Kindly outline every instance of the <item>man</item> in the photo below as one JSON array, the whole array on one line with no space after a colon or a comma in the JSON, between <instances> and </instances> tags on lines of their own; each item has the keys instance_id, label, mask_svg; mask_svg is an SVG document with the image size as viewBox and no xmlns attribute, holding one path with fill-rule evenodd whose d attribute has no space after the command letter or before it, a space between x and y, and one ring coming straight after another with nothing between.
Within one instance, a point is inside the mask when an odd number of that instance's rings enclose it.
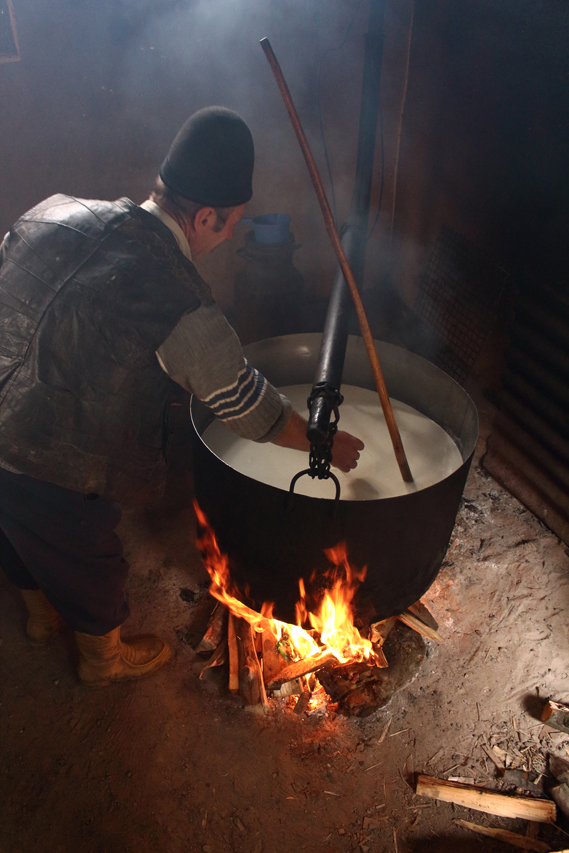
<instances>
[{"instance_id":1,"label":"man","mask_svg":"<svg viewBox=\"0 0 569 853\"><path fill-rule=\"evenodd\" d=\"M306 450L305 422L244 357L237 337L224 318L193 264L231 236L251 196L254 153L251 132L241 117L227 109L214 107L199 111L185 123L170 148L150 199L139 207L127 199L109 202L54 195L27 213L13 227L2 244L0 284L0 566L21 591L29 612L27 632L31 642L46 643L67 623L74 629L80 657L79 680L93 687L152 674L171 658L171 648L157 637L121 639L120 626L130 614L124 590L128 569L115 529L121 517L120 503L147 501L158 494L163 479L169 398L176 382L199 397L233 430L248 439ZM333 463L344 472L355 467L363 444L348 433L337 433Z\"/></svg>"}]
</instances>

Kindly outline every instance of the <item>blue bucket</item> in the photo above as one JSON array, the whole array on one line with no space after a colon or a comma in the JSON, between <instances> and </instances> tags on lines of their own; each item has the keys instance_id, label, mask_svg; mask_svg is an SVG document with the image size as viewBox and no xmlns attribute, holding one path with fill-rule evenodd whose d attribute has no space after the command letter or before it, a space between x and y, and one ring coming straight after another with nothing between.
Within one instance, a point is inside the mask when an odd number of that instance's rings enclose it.
<instances>
[{"instance_id":1,"label":"blue bucket","mask_svg":"<svg viewBox=\"0 0 569 853\"><path fill-rule=\"evenodd\" d=\"M259 243L267 245L275 245L284 243L288 241L290 233L290 216L285 214L276 213L274 214L266 214L250 219L245 218L239 221L242 223L253 226L255 239Z\"/></svg>"}]
</instances>

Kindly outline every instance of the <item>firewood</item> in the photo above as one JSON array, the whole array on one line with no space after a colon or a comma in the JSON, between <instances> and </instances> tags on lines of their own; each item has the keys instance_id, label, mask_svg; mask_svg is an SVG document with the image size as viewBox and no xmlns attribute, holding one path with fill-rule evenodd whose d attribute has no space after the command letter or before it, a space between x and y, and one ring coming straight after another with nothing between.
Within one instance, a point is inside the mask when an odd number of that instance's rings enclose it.
<instances>
[{"instance_id":1,"label":"firewood","mask_svg":"<svg viewBox=\"0 0 569 853\"><path fill-rule=\"evenodd\" d=\"M379 668L387 668L389 665L388 661L381 647L374 647L375 665Z\"/></svg>"},{"instance_id":2,"label":"firewood","mask_svg":"<svg viewBox=\"0 0 569 853\"><path fill-rule=\"evenodd\" d=\"M239 652L236 634L236 624L237 618L230 612L228 622L228 641L229 663L229 689L231 693L239 693Z\"/></svg>"},{"instance_id":3,"label":"firewood","mask_svg":"<svg viewBox=\"0 0 569 853\"><path fill-rule=\"evenodd\" d=\"M312 693L307 687L302 693L299 698L294 708L294 714L300 715L304 713L308 707Z\"/></svg>"},{"instance_id":4,"label":"firewood","mask_svg":"<svg viewBox=\"0 0 569 853\"><path fill-rule=\"evenodd\" d=\"M204 666L200 674L199 678L202 679L206 671L212 668L220 666L224 664L228 661L228 643L226 638L220 644L208 662Z\"/></svg>"},{"instance_id":5,"label":"firewood","mask_svg":"<svg viewBox=\"0 0 569 853\"><path fill-rule=\"evenodd\" d=\"M225 624L228 613L228 609L221 602L217 602L211 614L206 632L196 648L196 652L203 655L211 653L217 649L225 635Z\"/></svg>"},{"instance_id":6,"label":"firewood","mask_svg":"<svg viewBox=\"0 0 569 853\"><path fill-rule=\"evenodd\" d=\"M536 822L551 823L555 822L556 816L556 808L554 803L548 800L535 799L514 795L509 795L487 790L483 788L420 775L417 780L416 793L421 796L425 796L438 800L449 802L486 813L512 818L519 818Z\"/></svg>"},{"instance_id":7,"label":"firewood","mask_svg":"<svg viewBox=\"0 0 569 853\"><path fill-rule=\"evenodd\" d=\"M438 624L433 616L426 606L420 599L415 604L411 605L408 609L411 613L422 621L426 625L436 631L438 631Z\"/></svg>"},{"instance_id":8,"label":"firewood","mask_svg":"<svg viewBox=\"0 0 569 853\"><path fill-rule=\"evenodd\" d=\"M265 684L271 683L276 677L288 664L279 652L277 646L277 638L268 619L263 619L259 625L263 630L262 636L263 677Z\"/></svg>"},{"instance_id":9,"label":"firewood","mask_svg":"<svg viewBox=\"0 0 569 853\"><path fill-rule=\"evenodd\" d=\"M294 680L286 682L278 689L273 690L273 697L284 698L293 695L301 695L303 692L303 679L294 679Z\"/></svg>"},{"instance_id":10,"label":"firewood","mask_svg":"<svg viewBox=\"0 0 569 853\"><path fill-rule=\"evenodd\" d=\"M535 851L539 853L547 853L550 849L549 845L536 839L529 838L514 832L498 828L483 826L463 820L458 819L453 822L458 825L466 828L478 833L510 844L526 850Z\"/></svg>"},{"instance_id":11,"label":"firewood","mask_svg":"<svg viewBox=\"0 0 569 853\"><path fill-rule=\"evenodd\" d=\"M254 629L250 623L243 619L239 619L235 626L239 649L239 688L242 696L248 706L255 706L259 705L266 709L268 704L260 666L255 647Z\"/></svg>"},{"instance_id":12,"label":"firewood","mask_svg":"<svg viewBox=\"0 0 569 853\"><path fill-rule=\"evenodd\" d=\"M308 657L300 661L291 664L284 668L267 686L270 689L279 689L281 685L288 681L293 680L316 671L331 662L337 660L334 654L330 653L322 655Z\"/></svg>"},{"instance_id":13,"label":"firewood","mask_svg":"<svg viewBox=\"0 0 569 853\"><path fill-rule=\"evenodd\" d=\"M370 640L375 648L377 647L381 647L387 638L397 621L397 617L391 617L391 618L375 623L370 626Z\"/></svg>"},{"instance_id":14,"label":"firewood","mask_svg":"<svg viewBox=\"0 0 569 853\"><path fill-rule=\"evenodd\" d=\"M443 642L443 639L439 633L428 625L426 624L419 618L408 610L404 610L397 618L409 627L428 639Z\"/></svg>"}]
</instances>

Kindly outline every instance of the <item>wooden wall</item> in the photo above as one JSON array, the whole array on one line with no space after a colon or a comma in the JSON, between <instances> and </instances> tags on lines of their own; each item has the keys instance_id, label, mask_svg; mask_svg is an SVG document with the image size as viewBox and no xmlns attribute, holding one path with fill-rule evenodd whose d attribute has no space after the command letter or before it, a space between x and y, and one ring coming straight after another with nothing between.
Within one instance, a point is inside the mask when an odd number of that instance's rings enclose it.
<instances>
[{"instance_id":1,"label":"wooden wall","mask_svg":"<svg viewBox=\"0 0 569 853\"><path fill-rule=\"evenodd\" d=\"M303 246L295 258L313 295L327 294L335 266L306 169L258 40L268 35L280 60L323 173L316 109L316 78L321 52L342 43L351 20L354 24L343 48L327 55L322 68L322 108L342 218L347 210L353 184L367 0L201 0L49 0L12 0L22 60L0 65L0 227L6 229L20 213L51 193L63 191L80 196L111 198L125 195L142 202L175 131L193 110L217 102L238 110L251 124L257 147L255 194L248 213L290 212L296 236ZM566 0L387 0L382 106L385 169L382 213L369 245L367 287L389 282L412 304L424 264L444 223L510 262L559 279L566 269L568 116L568 17ZM237 239L205 261L204 268L223 307L231 304ZM374 200L380 192L379 168L374 181Z\"/></svg>"}]
</instances>

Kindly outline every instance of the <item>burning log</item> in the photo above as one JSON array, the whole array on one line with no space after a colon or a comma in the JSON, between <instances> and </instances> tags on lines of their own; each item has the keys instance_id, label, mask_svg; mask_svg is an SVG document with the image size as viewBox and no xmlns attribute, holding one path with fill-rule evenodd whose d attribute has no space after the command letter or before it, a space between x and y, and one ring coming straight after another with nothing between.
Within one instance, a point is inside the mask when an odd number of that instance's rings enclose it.
<instances>
[{"instance_id":1,"label":"burning log","mask_svg":"<svg viewBox=\"0 0 569 853\"><path fill-rule=\"evenodd\" d=\"M228 623L228 640L229 662L229 689L231 693L239 693L239 651L237 639L236 628L237 618L230 612Z\"/></svg>"},{"instance_id":2,"label":"burning log","mask_svg":"<svg viewBox=\"0 0 569 853\"><path fill-rule=\"evenodd\" d=\"M294 713L299 716L304 713L307 709L312 695L312 691L306 686L299 698L294 708Z\"/></svg>"},{"instance_id":3,"label":"burning log","mask_svg":"<svg viewBox=\"0 0 569 853\"><path fill-rule=\"evenodd\" d=\"M271 684L282 670L287 666L287 662L278 651L278 640L277 635L269 619L263 619L260 624L262 631L261 637L262 643L263 677L266 685Z\"/></svg>"},{"instance_id":4,"label":"burning log","mask_svg":"<svg viewBox=\"0 0 569 853\"><path fill-rule=\"evenodd\" d=\"M239 689L248 706L261 706L266 713L268 705L263 678L255 646L254 630L250 623L244 619L240 619L235 626L237 639L239 643Z\"/></svg>"},{"instance_id":5,"label":"burning log","mask_svg":"<svg viewBox=\"0 0 569 853\"><path fill-rule=\"evenodd\" d=\"M300 661L293 663L281 670L277 677L270 683L267 684L268 689L278 689L284 684L309 674L317 671L333 661L336 662L336 657L332 652L306 658Z\"/></svg>"},{"instance_id":6,"label":"burning log","mask_svg":"<svg viewBox=\"0 0 569 853\"><path fill-rule=\"evenodd\" d=\"M533 799L516 795L509 795L487 790L483 788L420 775L417 781L416 794L447 802L451 802L468 808L504 817L517 818L537 822L554 823L556 818L556 804L548 800Z\"/></svg>"}]
</instances>

